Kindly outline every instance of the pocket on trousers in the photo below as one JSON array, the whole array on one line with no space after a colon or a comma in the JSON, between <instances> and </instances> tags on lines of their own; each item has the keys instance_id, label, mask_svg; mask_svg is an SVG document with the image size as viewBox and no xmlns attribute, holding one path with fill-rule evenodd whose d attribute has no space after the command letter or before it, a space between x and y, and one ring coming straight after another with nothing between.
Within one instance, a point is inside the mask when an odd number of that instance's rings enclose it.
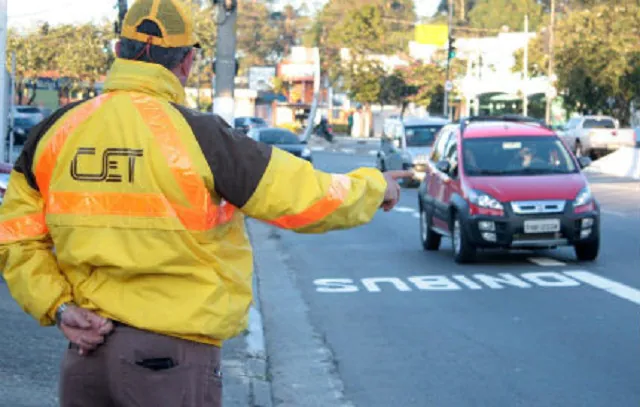
<instances>
[{"instance_id":1,"label":"pocket on trousers","mask_svg":"<svg viewBox=\"0 0 640 407\"><path fill-rule=\"evenodd\" d=\"M122 390L123 391L122 398L126 406L137 407L181 407L184 403L187 396L188 382L189 384L191 367L187 365L178 365L169 369L159 370L152 370L138 365L125 359L120 359L122 379L123 383Z\"/></svg>"}]
</instances>

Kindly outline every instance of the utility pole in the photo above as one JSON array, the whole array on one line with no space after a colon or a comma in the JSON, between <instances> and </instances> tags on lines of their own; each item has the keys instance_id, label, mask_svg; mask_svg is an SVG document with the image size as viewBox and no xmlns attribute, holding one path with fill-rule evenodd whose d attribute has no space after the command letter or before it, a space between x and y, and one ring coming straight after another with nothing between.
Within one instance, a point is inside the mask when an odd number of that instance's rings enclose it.
<instances>
[{"instance_id":1,"label":"utility pole","mask_svg":"<svg viewBox=\"0 0 640 407\"><path fill-rule=\"evenodd\" d=\"M548 125L551 121L551 107L552 99L549 94L552 86L555 86L553 79L554 75L554 43L555 15L556 10L555 5L555 0L551 0L551 17L549 31L549 61L548 74L549 88L547 92L546 99L546 105L545 120Z\"/></svg>"},{"instance_id":2,"label":"utility pole","mask_svg":"<svg viewBox=\"0 0 640 407\"><path fill-rule=\"evenodd\" d=\"M528 56L529 44L529 19L528 15L525 15L525 20L524 24L526 37L526 42L524 50L523 67L523 116L527 117L528 113L528 64L529 60Z\"/></svg>"},{"instance_id":3,"label":"utility pole","mask_svg":"<svg viewBox=\"0 0 640 407\"><path fill-rule=\"evenodd\" d=\"M7 123L8 115L8 104L9 100L8 93L8 80L7 82L8 73L6 68L7 64L6 58L7 32L8 27L7 4L7 0L0 0L0 92L2 92L0 96L0 131L2 132L0 136L0 157L4 162L6 154L5 151L7 131L8 129Z\"/></svg>"},{"instance_id":4,"label":"utility pole","mask_svg":"<svg viewBox=\"0 0 640 407\"><path fill-rule=\"evenodd\" d=\"M118 20L116 28L116 34L121 34L124 19L128 10L128 7L127 0L118 0Z\"/></svg>"},{"instance_id":5,"label":"utility pole","mask_svg":"<svg viewBox=\"0 0 640 407\"><path fill-rule=\"evenodd\" d=\"M216 56L214 62L215 84L215 95L213 103L213 112L223 118L227 123L232 124L234 116L234 83L237 69L236 54L236 36L237 4L237 0L214 0L214 4L218 5L218 18Z\"/></svg>"},{"instance_id":6,"label":"utility pole","mask_svg":"<svg viewBox=\"0 0 640 407\"><path fill-rule=\"evenodd\" d=\"M14 108L14 103L16 95L16 76L17 62L16 53L15 50L12 54L12 59L11 64L12 68L11 73L11 82L10 80L11 87L9 107L9 124L10 128L9 137L9 162L13 163L13 159L12 155L14 146L15 138L14 127L15 123Z\"/></svg>"},{"instance_id":7,"label":"utility pole","mask_svg":"<svg viewBox=\"0 0 640 407\"><path fill-rule=\"evenodd\" d=\"M453 37L452 33L453 9L453 0L448 0L448 36L449 42L447 58L447 63L446 80L444 94L444 101L443 105L444 107L443 112L445 117L449 117L449 92L448 88L450 80L451 62L452 39Z\"/></svg>"}]
</instances>

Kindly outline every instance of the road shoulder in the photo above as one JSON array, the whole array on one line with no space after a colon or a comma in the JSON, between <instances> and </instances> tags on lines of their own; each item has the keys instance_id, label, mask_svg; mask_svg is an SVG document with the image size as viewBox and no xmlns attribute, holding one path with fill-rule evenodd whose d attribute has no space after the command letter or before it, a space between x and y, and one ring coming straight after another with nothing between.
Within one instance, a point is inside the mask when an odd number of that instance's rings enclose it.
<instances>
[{"instance_id":1,"label":"road shoulder","mask_svg":"<svg viewBox=\"0 0 640 407\"><path fill-rule=\"evenodd\" d=\"M308 315L308 307L296 286L295 271L287 265L286 256L281 249L279 242L279 230L256 221L251 220L247 222L253 243L258 283L256 293L261 307L273 398L273 405L280 407L313 407L352 406L343 397L343 385L338 375L332 352L327 347L320 335L314 330Z\"/></svg>"}]
</instances>

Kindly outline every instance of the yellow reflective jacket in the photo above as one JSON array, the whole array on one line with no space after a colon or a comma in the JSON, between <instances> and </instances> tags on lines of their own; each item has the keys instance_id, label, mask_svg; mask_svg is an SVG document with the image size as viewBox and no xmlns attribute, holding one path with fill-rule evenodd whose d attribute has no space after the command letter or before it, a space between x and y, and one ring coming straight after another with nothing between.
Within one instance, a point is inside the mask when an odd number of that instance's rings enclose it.
<instances>
[{"instance_id":1,"label":"yellow reflective jacket","mask_svg":"<svg viewBox=\"0 0 640 407\"><path fill-rule=\"evenodd\" d=\"M382 203L386 183L380 172L368 167L343 175L315 171L310 163L233 131L221 118L184 108L184 90L174 74L155 64L116 60L108 76L103 95L62 108L33 129L13 170L0 214L0 266L13 298L42 325L52 325L58 305L70 301L110 318L135 327L190 340L218 345L245 329L252 297L252 253L244 225L244 215L301 233L316 233L353 227L370 221Z\"/></svg>"}]
</instances>

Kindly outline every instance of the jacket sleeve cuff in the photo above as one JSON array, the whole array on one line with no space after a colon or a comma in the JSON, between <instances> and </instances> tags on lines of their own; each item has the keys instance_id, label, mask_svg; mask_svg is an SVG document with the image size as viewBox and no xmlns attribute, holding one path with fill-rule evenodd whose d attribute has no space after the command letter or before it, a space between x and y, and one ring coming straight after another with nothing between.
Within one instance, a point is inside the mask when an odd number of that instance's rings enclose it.
<instances>
[{"instance_id":1,"label":"jacket sleeve cuff","mask_svg":"<svg viewBox=\"0 0 640 407\"><path fill-rule=\"evenodd\" d=\"M72 302L73 298L69 294L64 294L57 300L40 322L41 324L46 326L54 325L56 322L56 311L62 304Z\"/></svg>"}]
</instances>

